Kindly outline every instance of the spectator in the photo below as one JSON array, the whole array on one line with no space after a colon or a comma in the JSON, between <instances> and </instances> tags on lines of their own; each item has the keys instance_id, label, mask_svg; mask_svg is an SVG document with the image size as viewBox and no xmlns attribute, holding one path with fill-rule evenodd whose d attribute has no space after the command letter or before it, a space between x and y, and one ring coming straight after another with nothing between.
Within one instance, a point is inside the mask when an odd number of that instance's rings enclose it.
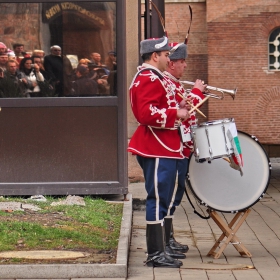
<instances>
[{"instance_id":1,"label":"spectator","mask_svg":"<svg viewBox=\"0 0 280 280\"><path fill-rule=\"evenodd\" d=\"M0 54L5 53L7 52L7 48L5 44L1 42L0 43Z\"/></svg>"},{"instance_id":2,"label":"spectator","mask_svg":"<svg viewBox=\"0 0 280 280\"><path fill-rule=\"evenodd\" d=\"M38 96L40 91L40 86L39 88L38 82L42 82L44 81L44 77L40 71L40 68L38 64L34 64L34 62L32 58L31 57L27 57L22 59L20 64L19 67L20 72L24 75L25 75L27 80L23 80L27 87L26 91L25 92L25 96L29 97L32 96Z\"/></svg>"},{"instance_id":3,"label":"spectator","mask_svg":"<svg viewBox=\"0 0 280 280\"><path fill-rule=\"evenodd\" d=\"M104 72L105 70L107 76L108 76L110 71L108 70L106 65L101 62L101 55L99 53L93 52L95 53L91 53L90 58L91 56L91 61L89 61L93 63L100 68L104 69Z\"/></svg>"},{"instance_id":4,"label":"spectator","mask_svg":"<svg viewBox=\"0 0 280 280\"><path fill-rule=\"evenodd\" d=\"M90 62L91 62L98 66L106 66L101 63L101 55L98 53L94 52L90 54Z\"/></svg>"},{"instance_id":5,"label":"spectator","mask_svg":"<svg viewBox=\"0 0 280 280\"><path fill-rule=\"evenodd\" d=\"M115 51L112 51L108 52L108 57L106 58L105 63L107 67L110 71L116 70L117 68L116 57L116 53Z\"/></svg>"},{"instance_id":6,"label":"spectator","mask_svg":"<svg viewBox=\"0 0 280 280\"><path fill-rule=\"evenodd\" d=\"M55 95L59 97L61 97L65 95L69 96L71 89L71 76L73 69L70 61L66 56L62 56L62 52L61 47L57 45L53 45L50 49L50 54L45 56L44 61L44 66L45 70L49 73L52 78L54 82L55 88Z\"/></svg>"},{"instance_id":7,"label":"spectator","mask_svg":"<svg viewBox=\"0 0 280 280\"><path fill-rule=\"evenodd\" d=\"M14 45L13 43L13 50L15 54L16 58L16 62L17 61L19 65L21 61L25 56L29 56L24 50L24 44L19 43L15 43Z\"/></svg>"},{"instance_id":8,"label":"spectator","mask_svg":"<svg viewBox=\"0 0 280 280\"><path fill-rule=\"evenodd\" d=\"M87 77L88 72L88 68L84 66L80 65L79 65L76 70L76 79L73 83L72 94L70 95L75 96L85 97L88 96L95 96L98 94L97 87L97 82Z\"/></svg>"},{"instance_id":9,"label":"spectator","mask_svg":"<svg viewBox=\"0 0 280 280\"><path fill-rule=\"evenodd\" d=\"M42 58L39 56L34 56L30 57L33 59L34 64L37 64L39 66L40 70L40 71L44 77L45 79L46 80L50 82L51 82L51 75L46 71L45 70L43 65Z\"/></svg>"},{"instance_id":10,"label":"spectator","mask_svg":"<svg viewBox=\"0 0 280 280\"><path fill-rule=\"evenodd\" d=\"M90 60L86 58L83 58L79 60L79 64L77 65L85 65L87 68L88 64L88 63L92 62Z\"/></svg>"},{"instance_id":11,"label":"spectator","mask_svg":"<svg viewBox=\"0 0 280 280\"><path fill-rule=\"evenodd\" d=\"M0 67L3 71L6 70L6 65L8 61L8 56L7 52L5 53L0 53Z\"/></svg>"},{"instance_id":12,"label":"spectator","mask_svg":"<svg viewBox=\"0 0 280 280\"><path fill-rule=\"evenodd\" d=\"M83 58L79 60L77 67L79 66L83 66L87 68L88 70L88 63L90 63L90 60L86 58ZM76 74L77 68L75 68L72 73L71 77L71 81L75 81L77 78Z\"/></svg>"},{"instance_id":13,"label":"spectator","mask_svg":"<svg viewBox=\"0 0 280 280\"><path fill-rule=\"evenodd\" d=\"M96 81L98 85L98 94L102 96L107 95L111 94L110 93L109 91L108 76L105 71L104 68L96 66L96 64L90 63L88 63L89 72L88 75L89 78Z\"/></svg>"},{"instance_id":14,"label":"spectator","mask_svg":"<svg viewBox=\"0 0 280 280\"><path fill-rule=\"evenodd\" d=\"M32 56L33 62L39 66L40 71L44 77L44 82L39 82L40 90L40 94L38 94L42 97L52 97L56 96L54 92L55 92L54 88L50 74L46 71L45 70L43 66L42 58L38 56Z\"/></svg>"},{"instance_id":15,"label":"spectator","mask_svg":"<svg viewBox=\"0 0 280 280\"><path fill-rule=\"evenodd\" d=\"M8 55L8 59L11 60L15 60L16 62L16 56L14 52L12 50L8 49L7 53Z\"/></svg>"},{"instance_id":16,"label":"spectator","mask_svg":"<svg viewBox=\"0 0 280 280\"><path fill-rule=\"evenodd\" d=\"M14 60L9 60L6 65L6 70L2 76L1 74L0 85L0 93L1 97L21 97L23 96L26 89L26 85L23 80L25 79L25 76L23 75L19 72L17 62Z\"/></svg>"},{"instance_id":17,"label":"spectator","mask_svg":"<svg viewBox=\"0 0 280 280\"><path fill-rule=\"evenodd\" d=\"M111 51L108 53L108 57L107 57L105 62L107 67L110 71L108 78L108 82L110 87L110 95L115 96L117 95L117 66L116 57L116 53L115 51Z\"/></svg>"},{"instance_id":18,"label":"spectator","mask_svg":"<svg viewBox=\"0 0 280 280\"><path fill-rule=\"evenodd\" d=\"M41 58L43 61L44 55L45 57L45 52L43 50L39 50L37 49L33 51L32 56L37 56Z\"/></svg>"},{"instance_id":19,"label":"spectator","mask_svg":"<svg viewBox=\"0 0 280 280\"><path fill-rule=\"evenodd\" d=\"M60 46L56 45L55 45L50 48L50 54L45 56L44 61L44 67L54 82L55 88L55 93L59 96L63 96L63 88L64 90L63 81L63 59L61 55L61 50Z\"/></svg>"},{"instance_id":20,"label":"spectator","mask_svg":"<svg viewBox=\"0 0 280 280\"><path fill-rule=\"evenodd\" d=\"M17 62L14 60L8 60L7 65L6 63L6 67L5 76L10 76L14 77L14 79L19 81L22 77L18 69L17 68Z\"/></svg>"}]
</instances>

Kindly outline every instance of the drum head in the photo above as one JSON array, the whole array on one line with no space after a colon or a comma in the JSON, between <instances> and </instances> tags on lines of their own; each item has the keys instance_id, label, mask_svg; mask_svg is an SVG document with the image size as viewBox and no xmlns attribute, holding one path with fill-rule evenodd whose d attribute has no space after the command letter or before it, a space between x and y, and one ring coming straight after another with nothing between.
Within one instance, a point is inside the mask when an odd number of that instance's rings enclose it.
<instances>
[{"instance_id":1,"label":"drum head","mask_svg":"<svg viewBox=\"0 0 280 280\"><path fill-rule=\"evenodd\" d=\"M204 126L215 125L225 123L234 122L234 118L227 118L225 119L215 120L201 123L199 126L200 128L200 126Z\"/></svg>"},{"instance_id":2,"label":"drum head","mask_svg":"<svg viewBox=\"0 0 280 280\"><path fill-rule=\"evenodd\" d=\"M238 131L238 136L242 152L243 160L244 164L243 169L243 176L240 175L240 172L230 167L228 162L222 158L213 160L211 163L206 162L202 163L197 163L193 154L190 159L189 170L187 182L192 192L199 201L208 207L221 212L237 212L248 208L256 203L260 199L267 189L269 182L271 170L271 165L265 151L258 141L254 139L248 134Z\"/></svg>"}]
</instances>

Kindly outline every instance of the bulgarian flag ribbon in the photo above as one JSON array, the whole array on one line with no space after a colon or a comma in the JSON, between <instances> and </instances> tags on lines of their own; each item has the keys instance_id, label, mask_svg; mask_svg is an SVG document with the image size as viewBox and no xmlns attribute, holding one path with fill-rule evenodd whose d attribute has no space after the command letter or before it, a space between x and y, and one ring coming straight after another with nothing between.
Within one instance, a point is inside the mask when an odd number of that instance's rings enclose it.
<instances>
[{"instance_id":1,"label":"bulgarian flag ribbon","mask_svg":"<svg viewBox=\"0 0 280 280\"><path fill-rule=\"evenodd\" d=\"M242 177L243 173L242 169L243 165L243 162L242 153L239 140L238 137L238 135L235 123L233 122L234 123L230 123L227 133L227 135L231 143L233 148L233 152L234 152L232 156L233 161L232 164L237 166L230 166L240 171Z\"/></svg>"}]
</instances>

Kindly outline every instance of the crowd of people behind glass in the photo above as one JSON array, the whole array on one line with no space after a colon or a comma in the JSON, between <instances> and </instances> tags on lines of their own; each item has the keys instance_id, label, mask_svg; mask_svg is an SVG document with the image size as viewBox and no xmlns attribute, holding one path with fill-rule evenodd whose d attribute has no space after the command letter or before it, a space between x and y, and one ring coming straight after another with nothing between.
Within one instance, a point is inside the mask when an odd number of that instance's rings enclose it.
<instances>
[{"instance_id":1,"label":"crowd of people behind glass","mask_svg":"<svg viewBox=\"0 0 280 280\"><path fill-rule=\"evenodd\" d=\"M96 52L91 53L89 57L80 59L76 68L73 68L71 63L67 56L62 55L61 47L57 45L53 45L50 49L50 54L46 55L43 50L34 50L30 53L24 51L24 44L13 44L13 50L8 49L4 43L0 42L0 97L4 98L19 97L76 97L99 96L112 96L117 95L117 72L116 51L109 52L104 64L102 63L102 59L100 54Z\"/></svg>"}]
</instances>

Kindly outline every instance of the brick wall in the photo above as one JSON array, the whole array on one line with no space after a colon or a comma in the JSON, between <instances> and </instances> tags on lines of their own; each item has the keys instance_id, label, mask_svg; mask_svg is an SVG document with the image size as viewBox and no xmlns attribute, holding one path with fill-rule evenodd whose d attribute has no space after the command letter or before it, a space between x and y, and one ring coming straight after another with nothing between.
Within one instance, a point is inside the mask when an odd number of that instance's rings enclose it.
<instances>
[{"instance_id":1,"label":"brick wall","mask_svg":"<svg viewBox=\"0 0 280 280\"><path fill-rule=\"evenodd\" d=\"M224 88L232 89L238 87L237 97L234 101L229 97L226 97L224 101L210 100L208 109L209 109L209 119L218 119L234 117L237 125L238 129L257 136L261 143L274 144L280 144L280 118L278 113L280 109L280 72L267 71L268 67L268 39L269 35L275 28L280 26L280 5L279 1L268 1L266 6L257 5L253 6L252 2L248 1L251 5L235 7L232 11L227 10L223 15L221 13L219 18L207 23L208 29L208 82L212 85ZM209 14L215 8L208 5ZM238 1L227 1L227 4L233 2L238 5ZM214 2L209 1L210 3L214 5Z\"/></svg>"},{"instance_id":2,"label":"brick wall","mask_svg":"<svg viewBox=\"0 0 280 280\"><path fill-rule=\"evenodd\" d=\"M173 3L165 3L165 17L166 27L170 41L183 41L188 30L190 17L188 5L191 5L193 12L193 19L188 47L187 69L183 79L190 81L200 78L207 81L209 85L226 89L238 88L235 100L226 94L224 100L211 99L202 108L208 119L199 118L199 122L228 118L235 118L238 129L247 133L256 135L260 141L266 148L270 156L280 156L280 72L268 71L268 41L269 35L276 27L280 27L280 0L226 0L206 0L205 2Z\"/></svg>"},{"instance_id":3,"label":"brick wall","mask_svg":"<svg viewBox=\"0 0 280 280\"><path fill-rule=\"evenodd\" d=\"M259 0L229 0L225 1L219 0L207 0L206 2L174 3L165 4L165 15L166 27L170 41L183 41L189 26L190 15L188 5L191 5L193 12L193 19L188 47L187 69L183 79L190 81L200 78L207 81L209 85L230 90L238 88L235 100L225 93L224 101L211 98L207 104L203 106L202 110L210 120L229 118L234 118L238 129L247 133L257 135L262 144L280 144L280 118L278 113L280 108L280 72L268 71L268 41L269 35L276 27L280 27L280 2L276 0L263 1ZM199 117L200 122L208 120Z\"/></svg>"}]
</instances>

